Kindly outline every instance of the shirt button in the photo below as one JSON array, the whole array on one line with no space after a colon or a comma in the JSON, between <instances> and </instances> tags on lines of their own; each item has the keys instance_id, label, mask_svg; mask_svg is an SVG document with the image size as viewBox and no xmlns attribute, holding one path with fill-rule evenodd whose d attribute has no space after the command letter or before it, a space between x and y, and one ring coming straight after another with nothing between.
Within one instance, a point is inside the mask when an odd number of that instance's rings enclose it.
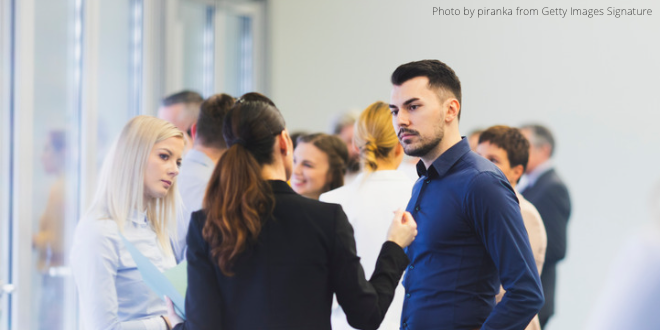
<instances>
[{"instance_id":1,"label":"shirt button","mask_svg":"<svg viewBox=\"0 0 660 330\"><path fill-rule=\"evenodd\" d=\"M414 265L410 265L409 268L410 270L414 269Z\"/></svg>"},{"instance_id":2,"label":"shirt button","mask_svg":"<svg viewBox=\"0 0 660 330\"><path fill-rule=\"evenodd\" d=\"M404 327L407 327L407 323L405 321L403 324Z\"/></svg>"},{"instance_id":3,"label":"shirt button","mask_svg":"<svg viewBox=\"0 0 660 330\"><path fill-rule=\"evenodd\" d=\"M415 211L419 211L420 209L419 205L418 207L417 205L415 208Z\"/></svg>"},{"instance_id":4,"label":"shirt button","mask_svg":"<svg viewBox=\"0 0 660 330\"><path fill-rule=\"evenodd\" d=\"M430 180L426 180L425 183L428 184L432 181Z\"/></svg>"},{"instance_id":5,"label":"shirt button","mask_svg":"<svg viewBox=\"0 0 660 330\"><path fill-rule=\"evenodd\" d=\"M411 295L409 294L411 293L407 293L406 296L408 298L410 298Z\"/></svg>"}]
</instances>

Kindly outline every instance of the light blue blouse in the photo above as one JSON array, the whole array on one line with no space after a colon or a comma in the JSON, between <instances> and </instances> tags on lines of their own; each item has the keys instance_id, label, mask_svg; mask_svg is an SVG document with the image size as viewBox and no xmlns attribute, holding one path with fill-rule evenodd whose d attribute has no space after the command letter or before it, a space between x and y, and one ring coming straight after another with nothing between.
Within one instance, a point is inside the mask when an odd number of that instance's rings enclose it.
<instances>
[{"instance_id":1,"label":"light blue blouse","mask_svg":"<svg viewBox=\"0 0 660 330\"><path fill-rule=\"evenodd\" d=\"M75 232L71 255L71 265L79 297L81 322L85 329L130 330L166 330L166 325L160 315L167 315L164 301L159 297L144 283L133 259L123 243L119 233L117 223L112 220L88 219L80 220ZM145 214L136 212L125 224L123 235L132 243L162 272L176 265L174 255L167 256L159 244L156 234L147 221Z\"/></svg>"}]
</instances>

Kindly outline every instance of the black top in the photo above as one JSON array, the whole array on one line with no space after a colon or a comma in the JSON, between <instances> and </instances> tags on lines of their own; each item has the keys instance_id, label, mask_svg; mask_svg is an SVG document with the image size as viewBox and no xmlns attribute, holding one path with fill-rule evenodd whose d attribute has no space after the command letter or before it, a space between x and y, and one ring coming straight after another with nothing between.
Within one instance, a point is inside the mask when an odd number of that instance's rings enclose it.
<instances>
[{"instance_id":1,"label":"black top","mask_svg":"<svg viewBox=\"0 0 660 330\"><path fill-rule=\"evenodd\" d=\"M209 244L201 237L206 217L203 211L193 213L187 238L188 284L185 307L187 319L185 323L179 325L174 329L255 329L313 329L317 330L331 329L330 318L333 292L346 313L349 324L360 329L377 329L392 300L395 288L408 263L408 259L402 248L392 242L384 243L371 279L367 281L362 267L357 256L353 230L340 206L308 199L297 194L284 181L270 181L276 200L273 215L265 220L257 243L249 248L238 257L232 270L236 275L229 277L224 275L210 255Z\"/></svg>"}]
</instances>

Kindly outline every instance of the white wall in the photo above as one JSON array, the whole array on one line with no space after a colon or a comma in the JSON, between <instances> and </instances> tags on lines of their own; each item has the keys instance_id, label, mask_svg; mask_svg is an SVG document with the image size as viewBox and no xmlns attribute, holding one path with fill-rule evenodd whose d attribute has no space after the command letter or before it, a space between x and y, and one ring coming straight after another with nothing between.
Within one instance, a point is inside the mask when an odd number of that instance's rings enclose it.
<instances>
[{"instance_id":1,"label":"white wall","mask_svg":"<svg viewBox=\"0 0 660 330\"><path fill-rule=\"evenodd\" d=\"M581 329L602 287L609 264L626 236L641 224L650 220L647 201L652 185L660 180L658 171L660 136L659 132L660 48L660 4L653 1L626 2L626 6L653 8L653 16L616 18L612 17L486 17L478 18L432 16L432 6L459 8L494 8L522 6L541 9L545 4L555 7L606 8L610 5L595 1L555 1L551 4L521 1L456 1L336 0L330 1L272 0L268 2L270 43L270 89L272 98L283 112L291 130L326 131L333 115L352 106L364 107L376 100L389 101L389 75L399 64L426 58L440 59L450 65L460 77L463 87L463 110L461 130L464 135L474 128L500 124L517 125L533 121L547 124L555 133L558 141L556 163L572 194L574 209L570 222L568 258L559 266L557 314L548 326L548 330Z\"/></svg>"}]
</instances>

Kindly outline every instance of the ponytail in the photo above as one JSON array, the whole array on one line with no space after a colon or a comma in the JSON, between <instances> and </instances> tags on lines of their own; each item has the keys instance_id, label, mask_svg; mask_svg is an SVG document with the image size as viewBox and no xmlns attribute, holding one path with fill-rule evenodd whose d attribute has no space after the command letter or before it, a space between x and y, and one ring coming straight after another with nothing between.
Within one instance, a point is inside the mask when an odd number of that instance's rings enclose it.
<instances>
[{"instance_id":1,"label":"ponytail","mask_svg":"<svg viewBox=\"0 0 660 330\"><path fill-rule=\"evenodd\" d=\"M269 129L276 127L279 134L284 128L284 122L278 110L270 103L258 99L266 97L255 93L244 95L228 113L224 125L224 136L229 148L222 156L212 174L204 199L203 206L207 220L202 232L204 238L209 244L212 258L216 261L222 273L228 276L233 276L232 268L237 258L250 245L257 241L264 219L272 213L275 201L270 184L262 178L261 167L274 161L272 156L275 134ZM246 95L256 100L246 100Z\"/></svg>"},{"instance_id":2,"label":"ponytail","mask_svg":"<svg viewBox=\"0 0 660 330\"><path fill-rule=\"evenodd\" d=\"M383 102L379 101L367 107L361 114L356 124L354 140L355 144L360 151L360 156L364 169L372 172L378 170L377 159L386 159L399 142L395 131L391 123L391 118L389 106Z\"/></svg>"}]
</instances>

